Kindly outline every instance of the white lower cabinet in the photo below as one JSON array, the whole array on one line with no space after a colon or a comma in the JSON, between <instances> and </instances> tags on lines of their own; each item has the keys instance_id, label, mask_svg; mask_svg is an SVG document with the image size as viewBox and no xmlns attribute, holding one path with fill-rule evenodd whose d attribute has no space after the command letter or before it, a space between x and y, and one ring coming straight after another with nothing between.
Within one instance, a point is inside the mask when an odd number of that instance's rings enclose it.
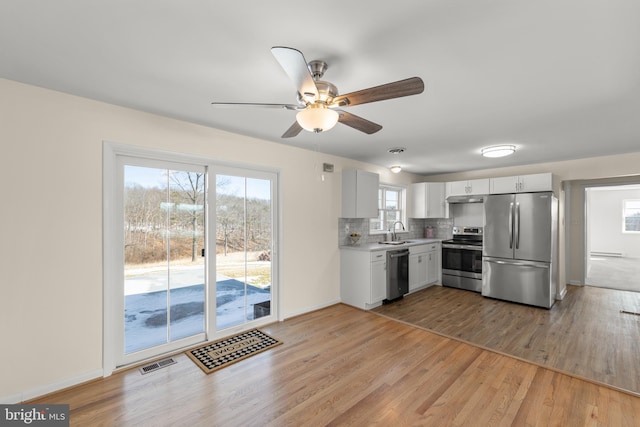
<instances>
[{"instance_id":1,"label":"white lower cabinet","mask_svg":"<svg viewBox=\"0 0 640 427\"><path fill-rule=\"evenodd\" d=\"M340 251L341 255L341 300L345 303L363 309L369 309L381 305L382 301L386 298L386 251L382 250L373 252L344 249Z\"/></svg>"},{"instance_id":2,"label":"white lower cabinet","mask_svg":"<svg viewBox=\"0 0 640 427\"><path fill-rule=\"evenodd\" d=\"M427 253L427 283L432 284L441 281L441 266L440 255L441 253L440 244L434 244Z\"/></svg>"},{"instance_id":3,"label":"white lower cabinet","mask_svg":"<svg viewBox=\"0 0 640 427\"><path fill-rule=\"evenodd\" d=\"M387 251L393 247L386 250L379 250L369 251L363 250L341 249L340 254L341 265L340 270L340 296L343 303L363 309L369 309L379 306L387 296ZM441 281L440 253L441 243L427 243L409 247L409 293Z\"/></svg>"},{"instance_id":4,"label":"white lower cabinet","mask_svg":"<svg viewBox=\"0 0 640 427\"><path fill-rule=\"evenodd\" d=\"M414 246L409 248L410 253L409 258L409 293L432 284L438 282L440 277L440 265L439 258L440 244L436 243Z\"/></svg>"},{"instance_id":5,"label":"white lower cabinet","mask_svg":"<svg viewBox=\"0 0 640 427\"><path fill-rule=\"evenodd\" d=\"M427 261L426 263L427 249L428 245L422 245L420 246L410 247L409 264L409 292L412 292L427 284Z\"/></svg>"},{"instance_id":6,"label":"white lower cabinet","mask_svg":"<svg viewBox=\"0 0 640 427\"><path fill-rule=\"evenodd\" d=\"M370 269L371 273L371 290L369 302L370 304L374 304L385 299L387 291L386 286L386 278L387 274L386 267L386 252L385 255L385 259L378 261L372 261Z\"/></svg>"}]
</instances>

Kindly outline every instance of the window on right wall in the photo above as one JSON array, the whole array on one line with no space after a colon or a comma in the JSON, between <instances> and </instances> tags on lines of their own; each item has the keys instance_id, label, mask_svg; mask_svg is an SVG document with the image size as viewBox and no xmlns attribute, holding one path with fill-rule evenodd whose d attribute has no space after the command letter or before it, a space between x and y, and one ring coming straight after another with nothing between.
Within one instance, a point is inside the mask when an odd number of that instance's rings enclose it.
<instances>
[{"instance_id":1,"label":"window on right wall","mask_svg":"<svg viewBox=\"0 0 640 427\"><path fill-rule=\"evenodd\" d=\"M628 233L640 233L640 199L624 199L623 202L623 232Z\"/></svg>"}]
</instances>

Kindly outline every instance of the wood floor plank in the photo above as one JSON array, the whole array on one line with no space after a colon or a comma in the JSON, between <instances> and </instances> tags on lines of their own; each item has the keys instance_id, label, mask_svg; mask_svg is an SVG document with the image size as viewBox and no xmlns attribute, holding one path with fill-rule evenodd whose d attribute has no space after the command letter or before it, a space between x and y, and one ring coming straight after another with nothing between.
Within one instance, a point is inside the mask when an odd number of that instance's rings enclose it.
<instances>
[{"instance_id":1,"label":"wood floor plank","mask_svg":"<svg viewBox=\"0 0 640 427\"><path fill-rule=\"evenodd\" d=\"M135 370L122 371L106 378L36 399L33 403L66 403L70 405L70 425L75 426L206 426L363 425L400 426L407 425L468 426L491 425L593 425L637 426L640 418L640 398L575 378L516 359L442 336L368 312L340 304L260 328L284 342L280 345L206 376L184 353L174 356L178 363L145 375Z\"/></svg>"},{"instance_id":2,"label":"wood floor plank","mask_svg":"<svg viewBox=\"0 0 640 427\"><path fill-rule=\"evenodd\" d=\"M432 331L514 356L548 367L640 394L640 317L621 313L624 306L633 309L640 304L640 293L590 287L578 287L569 285L567 295L549 310L485 298L478 293L436 286L406 296L403 300L376 308L374 312L416 325Z\"/></svg>"}]
</instances>

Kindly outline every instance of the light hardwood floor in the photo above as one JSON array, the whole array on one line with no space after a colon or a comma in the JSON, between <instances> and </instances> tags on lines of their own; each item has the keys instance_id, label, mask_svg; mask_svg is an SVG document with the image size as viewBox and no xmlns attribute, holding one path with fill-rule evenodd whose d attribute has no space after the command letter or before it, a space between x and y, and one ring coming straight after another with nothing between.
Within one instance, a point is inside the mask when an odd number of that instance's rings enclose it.
<instances>
[{"instance_id":1,"label":"light hardwood floor","mask_svg":"<svg viewBox=\"0 0 640 427\"><path fill-rule=\"evenodd\" d=\"M640 312L640 293L591 287L581 287L569 285L567 295L549 310L485 298L478 293L438 286L434 286L407 296L401 301L376 308L375 312L449 336L569 373L640 394L640 316L625 314L619 311Z\"/></svg>"},{"instance_id":2,"label":"light hardwood floor","mask_svg":"<svg viewBox=\"0 0 640 427\"><path fill-rule=\"evenodd\" d=\"M71 408L71 426L275 426L366 425L397 426L410 425L443 426L453 425L476 426L496 425L513 426L535 425L580 426L584 425L637 426L640 415L640 398L445 337L372 313L340 304L260 328L283 341L282 345L207 375L183 354L176 356L178 363L143 376L136 370L123 371L110 377L41 398L33 403L69 403Z\"/></svg>"}]
</instances>

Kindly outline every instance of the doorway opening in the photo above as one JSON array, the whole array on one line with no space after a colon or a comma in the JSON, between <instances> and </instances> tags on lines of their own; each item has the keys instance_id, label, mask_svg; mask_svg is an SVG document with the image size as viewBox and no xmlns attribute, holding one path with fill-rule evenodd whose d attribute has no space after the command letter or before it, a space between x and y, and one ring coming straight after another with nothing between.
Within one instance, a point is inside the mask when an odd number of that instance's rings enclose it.
<instances>
[{"instance_id":1,"label":"doorway opening","mask_svg":"<svg viewBox=\"0 0 640 427\"><path fill-rule=\"evenodd\" d=\"M631 291L640 292L640 184L627 184L625 185L602 185L585 187L585 285Z\"/></svg>"}]
</instances>

